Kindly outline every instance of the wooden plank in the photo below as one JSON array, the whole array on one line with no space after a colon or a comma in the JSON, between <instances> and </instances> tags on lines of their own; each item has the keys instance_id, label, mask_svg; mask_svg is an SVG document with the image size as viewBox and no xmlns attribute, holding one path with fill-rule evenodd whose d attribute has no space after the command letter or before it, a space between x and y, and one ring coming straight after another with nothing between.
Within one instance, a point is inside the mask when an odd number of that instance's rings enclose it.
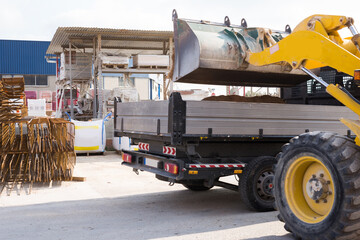
<instances>
[{"instance_id":1,"label":"wooden plank","mask_svg":"<svg viewBox=\"0 0 360 240\"><path fill-rule=\"evenodd\" d=\"M77 177L73 176L71 180L72 181L78 182L82 182L86 181L86 177Z\"/></svg>"}]
</instances>

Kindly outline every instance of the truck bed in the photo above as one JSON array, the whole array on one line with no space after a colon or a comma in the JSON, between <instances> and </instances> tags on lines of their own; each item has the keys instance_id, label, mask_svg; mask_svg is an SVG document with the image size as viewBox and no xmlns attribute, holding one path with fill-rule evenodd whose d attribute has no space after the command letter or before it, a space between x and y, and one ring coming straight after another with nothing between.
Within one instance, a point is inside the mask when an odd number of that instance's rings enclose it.
<instances>
[{"instance_id":1,"label":"truck bed","mask_svg":"<svg viewBox=\"0 0 360 240\"><path fill-rule=\"evenodd\" d=\"M146 102L116 103L116 110L115 133L130 133L145 134L167 136L171 136L171 128L177 124L173 121L178 121L179 116L184 117L184 130L181 136L206 136L210 135L215 136L260 136L293 136L298 135L307 131L316 131L316 130L337 132L339 134L346 135L348 129L339 121L340 117L353 119L357 119L357 115L347 108L342 106L330 106L308 105L266 103L232 102L196 101L183 101L182 103L186 109L182 111L174 109L178 104L172 104L168 101L148 101ZM177 113L177 117L171 116Z\"/></svg>"},{"instance_id":2,"label":"truck bed","mask_svg":"<svg viewBox=\"0 0 360 240\"><path fill-rule=\"evenodd\" d=\"M340 117L354 119L358 117L346 107L338 106L301 105L269 103L234 102L194 101L182 101L180 93L172 93L169 101L155 101L123 103L115 101L115 136L129 136L140 148L136 151L129 151L123 150L123 164L132 168L136 171L140 170L154 173L161 180L186 184L190 181L202 181L210 186L216 185L237 190L238 186L231 186L217 180L221 177L237 174L242 172L245 165L257 159L274 159L281 150L282 146L289 142L290 138L309 131L331 131L343 135L351 134L339 120ZM169 165L173 165L180 170L173 174Z\"/></svg>"}]
</instances>

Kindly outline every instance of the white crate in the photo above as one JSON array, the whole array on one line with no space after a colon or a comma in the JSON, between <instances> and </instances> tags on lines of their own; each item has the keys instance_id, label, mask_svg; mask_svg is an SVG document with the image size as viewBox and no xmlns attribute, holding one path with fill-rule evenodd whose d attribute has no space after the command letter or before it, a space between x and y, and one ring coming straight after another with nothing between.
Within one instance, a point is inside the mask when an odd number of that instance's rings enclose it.
<instances>
[{"instance_id":1,"label":"white crate","mask_svg":"<svg viewBox=\"0 0 360 240\"><path fill-rule=\"evenodd\" d=\"M28 108L28 116L39 117L45 117L46 115L46 103L45 99L29 99L27 100Z\"/></svg>"},{"instance_id":2,"label":"white crate","mask_svg":"<svg viewBox=\"0 0 360 240\"><path fill-rule=\"evenodd\" d=\"M76 153L82 153L101 152L105 152L106 139L106 135L105 128L103 120L87 121L81 121L71 120L75 126L75 135L74 148Z\"/></svg>"},{"instance_id":3,"label":"white crate","mask_svg":"<svg viewBox=\"0 0 360 240\"><path fill-rule=\"evenodd\" d=\"M133 58L133 66L136 67L140 67L144 66L146 67L150 66L161 67L169 67L169 56L167 55L135 55Z\"/></svg>"},{"instance_id":4,"label":"white crate","mask_svg":"<svg viewBox=\"0 0 360 240\"><path fill-rule=\"evenodd\" d=\"M119 65L128 65L129 63L129 58L127 57L122 56L118 55L112 55L105 53L100 53L100 55L99 55L101 59L103 64L107 64L112 65L110 64Z\"/></svg>"}]
</instances>

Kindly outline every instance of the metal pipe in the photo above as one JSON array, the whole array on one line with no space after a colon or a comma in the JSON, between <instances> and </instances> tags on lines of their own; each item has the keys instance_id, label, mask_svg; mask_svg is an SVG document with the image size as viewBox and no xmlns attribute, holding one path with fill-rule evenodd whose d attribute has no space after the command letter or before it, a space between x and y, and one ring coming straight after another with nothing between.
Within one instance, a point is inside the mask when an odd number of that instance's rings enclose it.
<instances>
[{"instance_id":1,"label":"metal pipe","mask_svg":"<svg viewBox=\"0 0 360 240\"><path fill-rule=\"evenodd\" d=\"M58 102L59 104L58 99L58 84L57 84L59 80L59 67L58 54L56 57L56 77L55 84L56 96L55 101L56 101L55 103L56 107L55 111L56 109L56 114L58 113L59 107Z\"/></svg>"},{"instance_id":2,"label":"metal pipe","mask_svg":"<svg viewBox=\"0 0 360 240\"><path fill-rule=\"evenodd\" d=\"M221 187L234 191L238 191L238 186L233 184L225 183L227 182L218 181L214 181L214 186L217 186Z\"/></svg>"},{"instance_id":3,"label":"metal pipe","mask_svg":"<svg viewBox=\"0 0 360 240\"><path fill-rule=\"evenodd\" d=\"M319 77L312 72L306 68L305 67L301 67L302 72L303 71L307 74L313 78L325 87L328 87L329 84L327 83Z\"/></svg>"},{"instance_id":4,"label":"metal pipe","mask_svg":"<svg viewBox=\"0 0 360 240\"><path fill-rule=\"evenodd\" d=\"M350 31L352 34L353 35L359 34L358 33L358 32L355 26L353 25L349 25L349 27L348 27Z\"/></svg>"},{"instance_id":5,"label":"metal pipe","mask_svg":"<svg viewBox=\"0 0 360 240\"><path fill-rule=\"evenodd\" d=\"M356 28L353 24L350 24L348 27L353 36L354 36L352 40L353 40L353 42L357 48L360 53L360 47L357 41L355 39L354 41L354 37L356 39L355 35L358 35L358 32Z\"/></svg>"}]
</instances>

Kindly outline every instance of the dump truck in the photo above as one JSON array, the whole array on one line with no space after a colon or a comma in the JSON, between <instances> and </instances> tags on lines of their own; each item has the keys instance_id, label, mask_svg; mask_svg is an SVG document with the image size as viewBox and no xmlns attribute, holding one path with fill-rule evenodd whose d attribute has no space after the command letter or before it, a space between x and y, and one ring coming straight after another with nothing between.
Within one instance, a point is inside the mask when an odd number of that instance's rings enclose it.
<instances>
[{"instance_id":1,"label":"dump truck","mask_svg":"<svg viewBox=\"0 0 360 240\"><path fill-rule=\"evenodd\" d=\"M288 24L283 32L264 28L249 28L244 18L239 25L233 25L227 16L222 23L184 19L179 19L175 10L173 14L175 51L172 78L174 82L266 87L280 87L285 91L312 82L312 89L325 91L337 100L332 106L322 98L312 98L310 105L305 99L303 104L236 102L183 101L179 93L172 93L168 101L123 103L115 100L115 136L129 136L139 147L139 151L122 151L123 165L131 167L135 172L146 171L154 173L157 178L172 184L179 183L191 190L202 191L218 186L238 191L243 202L251 209L259 211L268 211L276 208L279 212L279 220L285 222L285 228L297 238L306 239L360 239L360 123L357 119L360 114L360 102L349 92L360 93L357 84L360 79L360 36L355 28L353 19L345 16L315 15L306 18L292 30ZM325 68L331 68L337 73L330 79L317 76ZM221 177L234 175L239 177L237 185L221 181ZM338 31L348 27L353 36L348 38L342 38Z\"/></svg>"}]
</instances>

